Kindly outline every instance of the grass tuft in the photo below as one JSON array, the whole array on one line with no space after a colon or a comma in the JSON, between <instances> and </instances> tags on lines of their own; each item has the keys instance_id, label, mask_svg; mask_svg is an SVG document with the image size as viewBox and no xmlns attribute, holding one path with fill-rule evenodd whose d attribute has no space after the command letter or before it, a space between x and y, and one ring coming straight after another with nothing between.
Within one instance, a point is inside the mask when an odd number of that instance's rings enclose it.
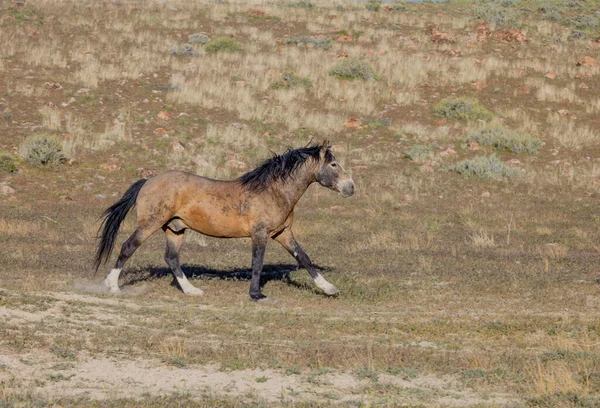
<instances>
[{"instance_id":1,"label":"grass tuft","mask_svg":"<svg viewBox=\"0 0 600 408\"><path fill-rule=\"evenodd\" d=\"M328 49L331 45L331 39L326 37L320 37L298 36L293 36L286 38L283 42L284 45L295 45L301 47L311 46L317 48Z\"/></svg>"},{"instance_id":2,"label":"grass tuft","mask_svg":"<svg viewBox=\"0 0 600 408\"><path fill-rule=\"evenodd\" d=\"M492 119L493 114L475 100L464 98L448 98L441 101L435 106L434 110L437 115L444 118L452 119L456 119L464 121L487 120Z\"/></svg>"},{"instance_id":3,"label":"grass tuft","mask_svg":"<svg viewBox=\"0 0 600 408\"><path fill-rule=\"evenodd\" d=\"M431 157L431 150L429 146L425 145L414 145L408 150L404 152L404 156L418 163L423 162Z\"/></svg>"},{"instance_id":4,"label":"grass tuft","mask_svg":"<svg viewBox=\"0 0 600 408\"><path fill-rule=\"evenodd\" d=\"M12 173L16 171L17 169L14 159L11 156L7 155L0 155L0 172L5 172Z\"/></svg>"},{"instance_id":5,"label":"grass tuft","mask_svg":"<svg viewBox=\"0 0 600 408\"><path fill-rule=\"evenodd\" d=\"M499 150L515 153L527 153L534 154L538 152L542 145L542 141L526 133L508 130L501 127L488 127L472 133L467 139L467 143L473 141L485 146L491 146Z\"/></svg>"},{"instance_id":6,"label":"grass tuft","mask_svg":"<svg viewBox=\"0 0 600 408\"><path fill-rule=\"evenodd\" d=\"M20 147L20 153L23 158L32 164L37 165L60 164L67 160L63 152L61 142L54 136L46 134L33 134L26 138L22 143Z\"/></svg>"},{"instance_id":7,"label":"grass tuft","mask_svg":"<svg viewBox=\"0 0 600 408\"><path fill-rule=\"evenodd\" d=\"M282 75L282 80L274 82L269 86L273 89L286 89L303 88L308 90L312 88L312 83L310 79L298 76L291 72L287 72Z\"/></svg>"},{"instance_id":8,"label":"grass tuft","mask_svg":"<svg viewBox=\"0 0 600 408\"><path fill-rule=\"evenodd\" d=\"M332 67L329 72L329 75L340 79L351 80L361 80L365 81L375 79L375 71L369 64L363 61L354 59L350 59L339 62Z\"/></svg>"},{"instance_id":9,"label":"grass tuft","mask_svg":"<svg viewBox=\"0 0 600 408\"><path fill-rule=\"evenodd\" d=\"M205 46L205 50L209 53L214 53L225 52L230 53L239 52L244 49L243 45L238 41L232 38L226 37L222 37L211 40Z\"/></svg>"},{"instance_id":10,"label":"grass tuft","mask_svg":"<svg viewBox=\"0 0 600 408\"><path fill-rule=\"evenodd\" d=\"M453 170L458 173L463 175L474 176L483 179L510 178L518 174L518 169L511 168L500 160L494 155L488 156L480 156L470 160L464 160L453 167Z\"/></svg>"},{"instance_id":11,"label":"grass tuft","mask_svg":"<svg viewBox=\"0 0 600 408\"><path fill-rule=\"evenodd\" d=\"M299 1L291 2L287 4L287 7L294 8L300 8L311 9L315 8L315 6L311 1L301 0Z\"/></svg>"}]
</instances>

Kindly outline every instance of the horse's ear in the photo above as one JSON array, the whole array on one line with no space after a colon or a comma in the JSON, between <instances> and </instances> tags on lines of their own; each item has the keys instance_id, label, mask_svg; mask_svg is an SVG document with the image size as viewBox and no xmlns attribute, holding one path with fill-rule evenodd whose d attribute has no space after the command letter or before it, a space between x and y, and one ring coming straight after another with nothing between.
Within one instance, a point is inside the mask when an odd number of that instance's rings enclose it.
<instances>
[{"instance_id":1,"label":"horse's ear","mask_svg":"<svg viewBox=\"0 0 600 408\"><path fill-rule=\"evenodd\" d=\"M321 146L320 155L320 157L323 159L325 157L327 149L331 148L330 143L328 140L324 140L324 141Z\"/></svg>"}]
</instances>

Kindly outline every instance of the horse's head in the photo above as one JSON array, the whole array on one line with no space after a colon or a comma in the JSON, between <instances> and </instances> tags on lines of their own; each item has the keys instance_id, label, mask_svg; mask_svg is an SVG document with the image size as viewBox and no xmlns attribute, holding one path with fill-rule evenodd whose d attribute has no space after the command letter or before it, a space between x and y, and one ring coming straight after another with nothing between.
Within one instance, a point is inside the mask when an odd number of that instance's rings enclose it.
<instances>
[{"instance_id":1,"label":"horse's head","mask_svg":"<svg viewBox=\"0 0 600 408\"><path fill-rule=\"evenodd\" d=\"M323 186L339 192L341 193L343 197L348 197L353 195L355 191L355 186L353 181L336 159L330 149L327 142L324 142L321 148L320 157L320 165L317 171L316 180Z\"/></svg>"}]
</instances>

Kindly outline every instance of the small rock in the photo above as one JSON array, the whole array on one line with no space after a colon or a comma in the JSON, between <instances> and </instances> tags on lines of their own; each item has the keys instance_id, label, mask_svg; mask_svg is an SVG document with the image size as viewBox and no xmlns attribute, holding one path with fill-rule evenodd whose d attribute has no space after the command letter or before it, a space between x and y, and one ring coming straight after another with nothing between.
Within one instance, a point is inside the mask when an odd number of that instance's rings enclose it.
<instances>
[{"instance_id":1,"label":"small rock","mask_svg":"<svg viewBox=\"0 0 600 408\"><path fill-rule=\"evenodd\" d=\"M487 84L485 82L479 81L477 82L475 82L471 85L478 91L479 91L483 89L487 88Z\"/></svg>"},{"instance_id":2,"label":"small rock","mask_svg":"<svg viewBox=\"0 0 600 408\"><path fill-rule=\"evenodd\" d=\"M600 64L596 59L589 56L585 56L585 57L581 59L577 62L577 66L594 67L600 67Z\"/></svg>"},{"instance_id":3,"label":"small rock","mask_svg":"<svg viewBox=\"0 0 600 408\"><path fill-rule=\"evenodd\" d=\"M15 193L15 189L5 184L1 184L3 185L0 185L0 195L10 195Z\"/></svg>"},{"instance_id":4,"label":"small rock","mask_svg":"<svg viewBox=\"0 0 600 408\"><path fill-rule=\"evenodd\" d=\"M467 144L467 148L470 150L480 150L479 144L475 141L468 141Z\"/></svg>"},{"instance_id":5,"label":"small rock","mask_svg":"<svg viewBox=\"0 0 600 408\"><path fill-rule=\"evenodd\" d=\"M545 75L546 78L551 79L556 79L556 75L554 71L548 71Z\"/></svg>"},{"instance_id":6,"label":"small rock","mask_svg":"<svg viewBox=\"0 0 600 408\"><path fill-rule=\"evenodd\" d=\"M586 84L582 82L578 87L578 88L583 89L589 89L589 86Z\"/></svg>"},{"instance_id":7,"label":"small rock","mask_svg":"<svg viewBox=\"0 0 600 408\"><path fill-rule=\"evenodd\" d=\"M524 43L528 41L527 37L518 29L509 29L507 30L503 30L495 33L494 35L497 40L508 42L513 42Z\"/></svg>"},{"instance_id":8,"label":"small rock","mask_svg":"<svg viewBox=\"0 0 600 408\"><path fill-rule=\"evenodd\" d=\"M156 135L163 135L168 133L169 131L164 128L157 128L152 132Z\"/></svg>"},{"instance_id":9,"label":"small rock","mask_svg":"<svg viewBox=\"0 0 600 408\"><path fill-rule=\"evenodd\" d=\"M50 89L61 89L63 88L61 84L56 82L57 83L47 82L43 85L47 88Z\"/></svg>"},{"instance_id":10,"label":"small rock","mask_svg":"<svg viewBox=\"0 0 600 408\"><path fill-rule=\"evenodd\" d=\"M439 29L440 28L434 25L429 28L431 35L431 41L435 43L453 43L454 41L449 33L444 32Z\"/></svg>"},{"instance_id":11,"label":"small rock","mask_svg":"<svg viewBox=\"0 0 600 408\"><path fill-rule=\"evenodd\" d=\"M160 173L157 169L149 168L138 168L136 171L138 177L143 178L150 178Z\"/></svg>"},{"instance_id":12,"label":"small rock","mask_svg":"<svg viewBox=\"0 0 600 408\"><path fill-rule=\"evenodd\" d=\"M174 141L172 145L172 151L175 153L181 153L185 151L185 148L183 144L182 144L178 141Z\"/></svg>"},{"instance_id":13,"label":"small rock","mask_svg":"<svg viewBox=\"0 0 600 408\"><path fill-rule=\"evenodd\" d=\"M530 93L530 89L527 87L523 86L519 88L519 92L523 94L528 94Z\"/></svg>"},{"instance_id":14,"label":"small rock","mask_svg":"<svg viewBox=\"0 0 600 408\"><path fill-rule=\"evenodd\" d=\"M584 75L583 77L583 74L579 73L576 73L574 77L576 79L583 79Z\"/></svg>"},{"instance_id":15,"label":"small rock","mask_svg":"<svg viewBox=\"0 0 600 408\"><path fill-rule=\"evenodd\" d=\"M481 197L486 198L488 198L492 195L488 192L485 192L481 194Z\"/></svg>"},{"instance_id":16,"label":"small rock","mask_svg":"<svg viewBox=\"0 0 600 408\"><path fill-rule=\"evenodd\" d=\"M569 113L569 111L565 109L562 109L558 110L559 115L564 116L568 115Z\"/></svg>"},{"instance_id":17,"label":"small rock","mask_svg":"<svg viewBox=\"0 0 600 408\"><path fill-rule=\"evenodd\" d=\"M160 111L157 115L158 118L162 120L169 120L172 118L172 114L166 111Z\"/></svg>"},{"instance_id":18,"label":"small rock","mask_svg":"<svg viewBox=\"0 0 600 408\"><path fill-rule=\"evenodd\" d=\"M442 52L443 55L445 55L453 57L457 57L461 55L461 52L457 50L453 49L449 49Z\"/></svg>"},{"instance_id":19,"label":"small rock","mask_svg":"<svg viewBox=\"0 0 600 408\"><path fill-rule=\"evenodd\" d=\"M239 81L235 81L234 84L239 87L246 87L248 84L248 82L243 80L237 80Z\"/></svg>"},{"instance_id":20,"label":"small rock","mask_svg":"<svg viewBox=\"0 0 600 408\"><path fill-rule=\"evenodd\" d=\"M359 119L352 117L351 117L346 121L345 126L345 127L350 128L355 128L360 127L362 123L361 122Z\"/></svg>"},{"instance_id":21,"label":"small rock","mask_svg":"<svg viewBox=\"0 0 600 408\"><path fill-rule=\"evenodd\" d=\"M104 199L106 196L102 194L96 194L94 197L97 199Z\"/></svg>"},{"instance_id":22,"label":"small rock","mask_svg":"<svg viewBox=\"0 0 600 408\"><path fill-rule=\"evenodd\" d=\"M245 169L249 167L247 164L241 161L233 159L226 161L226 166L230 168L239 169Z\"/></svg>"},{"instance_id":23,"label":"small rock","mask_svg":"<svg viewBox=\"0 0 600 408\"><path fill-rule=\"evenodd\" d=\"M76 91L77 94L88 94L90 91L90 89L86 88L81 88Z\"/></svg>"},{"instance_id":24,"label":"small rock","mask_svg":"<svg viewBox=\"0 0 600 408\"><path fill-rule=\"evenodd\" d=\"M115 163L104 163L100 165L100 169L108 171L113 171L117 170L121 168L119 164Z\"/></svg>"},{"instance_id":25,"label":"small rock","mask_svg":"<svg viewBox=\"0 0 600 408\"><path fill-rule=\"evenodd\" d=\"M489 24L485 23L479 23L477 27L477 34L476 36L477 42L482 43L487 42L488 38L491 34L491 30Z\"/></svg>"},{"instance_id":26,"label":"small rock","mask_svg":"<svg viewBox=\"0 0 600 408\"><path fill-rule=\"evenodd\" d=\"M513 167L522 165L522 162L520 160L516 159L512 159L508 161L509 166Z\"/></svg>"},{"instance_id":27,"label":"small rock","mask_svg":"<svg viewBox=\"0 0 600 408\"><path fill-rule=\"evenodd\" d=\"M205 159L203 155L197 155L192 159L192 163L193 163L199 167L207 167L210 165L208 161Z\"/></svg>"},{"instance_id":28,"label":"small rock","mask_svg":"<svg viewBox=\"0 0 600 408\"><path fill-rule=\"evenodd\" d=\"M73 198L67 195L62 195L57 198L61 201L71 202L76 201Z\"/></svg>"}]
</instances>

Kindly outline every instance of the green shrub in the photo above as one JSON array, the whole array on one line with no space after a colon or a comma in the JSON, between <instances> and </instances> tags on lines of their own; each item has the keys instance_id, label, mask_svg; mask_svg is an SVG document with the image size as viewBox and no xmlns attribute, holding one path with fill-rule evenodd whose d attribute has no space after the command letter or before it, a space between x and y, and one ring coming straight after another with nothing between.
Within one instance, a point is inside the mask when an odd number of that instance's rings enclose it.
<instances>
[{"instance_id":1,"label":"green shrub","mask_svg":"<svg viewBox=\"0 0 600 408\"><path fill-rule=\"evenodd\" d=\"M204 47L207 52L209 53L230 52L228 53L243 51L243 45L238 41L234 39L227 37L220 37L222 38L217 38L210 41Z\"/></svg>"},{"instance_id":2,"label":"green shrub","mask_svg":"<svg viewBox=\"0 0 600 408\"><path fill-rule=\"evenodd\" d=\"M32 164L37 165L58 164L65 161L66 157L62 150L62 144L58 138L47 134L35 134L26 138L20 146L20 152L23 158Z\"/></svg>"},{"instance_id":3,"label":"green shrub","mask_svg":"<svg viewBox=\"0 0 600 408\"><path fill-rule=\"evenodd\" d=\"M477 131L467 137L467 141L474 141L481 145L487 146L491 146L499 150L515 153L527 153L534 154L538 152L542 145L541 140L533 137L529 134L505 129L500 127L489 127Z\"/></svg>"},{"instance_id":4,"label":"green shrub","mask_svg":"<svg viewBox=\"0 0 600 408\"><path fill-rule=\"evenodd\" d=\"M466 98L447 98L439 102L434 109L436 114L444 118L456 119L465 121L484 120L490 120L494 115L486 109L475 100L473 100Z\"/></svg>"},{"instance_id":5,"label":"green shrub","mask_svg":"<svg viewBox=\"0 0 600 408\"><path fill-rule=\"evenodd\" d=\"M16 165L13 158L11 156L3 154L4 155L0 155L0 172L6 172L11 173L16 171L17 169Z\"/></svg>"},{"instance_id":6,"label":"green shrub","mask_svg":"<svg viewBox=\"0 0 600 408\"><path fill-rule=\"evenodd\" d=\"M380 11L381 5L381 0L368 0L365 5L366 10L371 11L377 12Z\"/></svg>"},{"instance_id":7,"label":"green shrub","mask_svg":"<svg viewBox=\"0 0 600 408\"><path fill-rule=\"evenodd\" d=\"M594 29L600 26L600 21L597 17L588 15L580 15L575 17L571 20L571 24L577 28L581 30L590 29Z\"/></svg>"},{"instance_id":8,"label":"green shrub","mask_svg":"<svg viewBox=\"0 0 600 408\"><path fill-rule=\"evenodd\" d=\"M282 89L303 88L309 90L312 86L310 79L306 78L300 77L291 72L283 73L283 79L279 81L272 83L270 87L273 89Z\"/></svg>"},{"instance_id":9,"label":"green shrub","mask_svg":"<svg viewBox=\"0 0 600 408\"><path fill-rule=\"evenodd\" d=\"M494 24L500 27L513 27L517 25L517 19L519 18L519 14L515 9L500 6L494 3L494 4L477 7L475 11L477 18L489 24Z\"/></svg>"},{"instance_id":10,"label":"green shrub","mask_svg":"<svg viewBox=\"0 0 600 408\"><path fill-rule=\"evenodd\" d=\"M203 45L209 42L210 40L209 36L203 33L193 33L195 34L190 34L188 37L188 41L193 44L199 44Z\"/></svg>"},{"instance_id":11,"label":"green shrub","mask_svg":"<svg viewBox=\"0 0 600 408\"><path fill-rule=\"evenodd\" d=\"M329 72L329 75L337 77L341 79L352 80L360 79L361 80L370 80L375 78L375 73L373 68L366 62L354 59L350 59L348 60L340 61L331 68Z\"/></svg>"},{"instance_id":12,"label":"green shrub","mask_svg":"<svg viewBox=\"0 0 600 408\"><path fill-rule=\"evenodd\" d=\"M283 42L284 45L295 45L300 47L310 45L317 48L328 49L331 45L331 41L329 38L323 37L296 36L293 36L285 39Z\"/></svg>"},{"instance_id":13,"label":"green shrub","mask_svg":"<svg viewBox=\"0 0 600 408\"><path fill-rule=\"evenodd\" d=\"M312 9L315 7L313 3L309 1L303 0L299 1L297 1L288 3L287 6L287 7L296 8L301 8Z\"/></svg>"},{"instance_id":14,"label":"green shrub","mask_svg":"<svg viewBox=\"0 0 600 408\"><path fill-rule=\"evenodd\" d=\"M466 160L459 163L451 169L460 174L477 177L482 179L509 178L518 174L518 170L509 167L494 155L488 156L479 156L470 160Z\"/></svg>"},{"instance_id":15,"label":"green shrub","mask_svg":"<svg viewBox=\"0 0 600 408\"><path fill-rule=\"evenodd\" d=\"M404 157L410 158L412 161L419 162L423 162L431 157L431 150L429 146L423 145L414 145L408 150L404 152Z\"/></svg>"},{"instance_id":16,"label":"green shrub","mask_svg":"<svg viewBox=\"0 0 600 408\"><path fill-rule=\"evenodd\" d=\"M393 5L392 8L395 11L405 11L409 8L408 7L405 3L397 3Z\"/></svg>"}]
</instances>

